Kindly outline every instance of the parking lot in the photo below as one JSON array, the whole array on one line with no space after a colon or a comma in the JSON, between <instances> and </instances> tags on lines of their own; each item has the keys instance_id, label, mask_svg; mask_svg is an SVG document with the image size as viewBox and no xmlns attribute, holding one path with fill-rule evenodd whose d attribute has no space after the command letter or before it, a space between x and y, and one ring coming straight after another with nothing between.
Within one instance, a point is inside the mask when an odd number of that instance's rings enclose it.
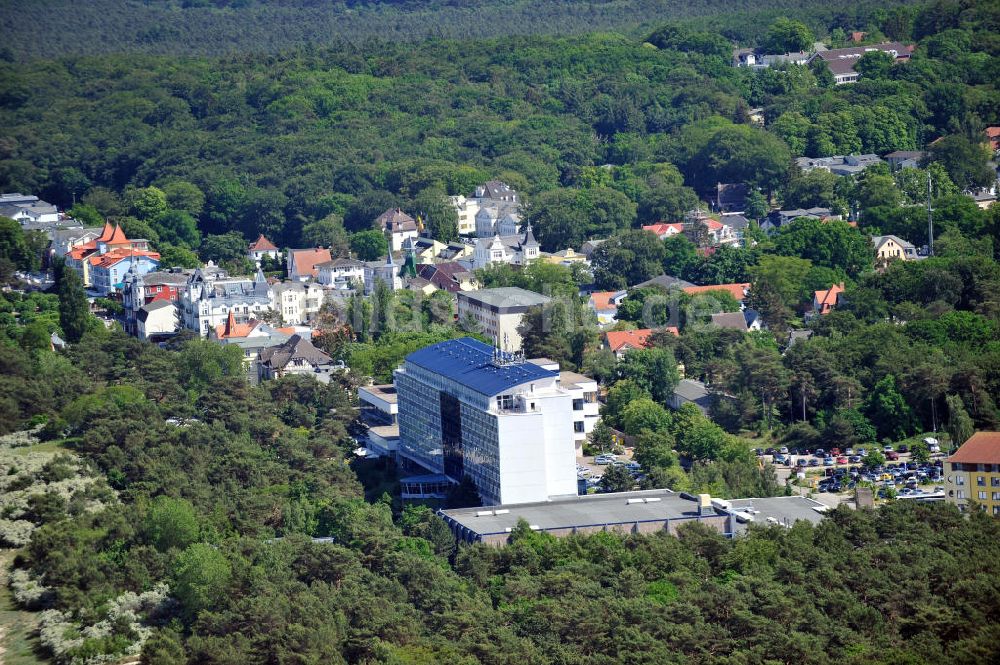
<instances>
[{"instance_id":1,"label":"parking lot","mask_svg":"<svg viewBox=\"0 0 1000 665\"><path fill-rule=\"evenodd\" d=\"M608 453L577 458L577 476L587 481L588 488L597 487L606 469L612 466L626 466L637 480L642 479L642 470L640 465L632 459L632 448L626 448L625 453L616 455Z\"/></svg>"}]
</instances>

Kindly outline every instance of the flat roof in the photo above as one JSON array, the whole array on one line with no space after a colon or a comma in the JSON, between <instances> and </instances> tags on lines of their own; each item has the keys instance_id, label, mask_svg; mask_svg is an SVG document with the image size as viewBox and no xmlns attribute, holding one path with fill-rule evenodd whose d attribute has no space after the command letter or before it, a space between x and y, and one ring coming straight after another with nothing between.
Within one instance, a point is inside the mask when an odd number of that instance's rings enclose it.
<instances>
[{"instance_id":1,"label":"flat roof","mask_svg":"<svg viewBox=\"0 0 1000 665\"><path fill-rule=\"evenodd\" d=\"M364 391L389 403L397 403L398 399L398 396L396 388L394 384L385 384L381 385L361 386L358 391Z\"/></svg>"},{"instance_id":2,"label":"flat roof","mask_svg":"<svg viewBox=\"0 0 1000 665\"><path fill-rule=\"evenodd\" d=\"M459 297L478 302L488 306L500 308L523 307L528 307L540 305L547 303L552 299L547 296L517 287L498 287L500 288L486 289L460 293Z\"/></svg>"},{"instance_id":3,"label":"flat roof","mask_svg":"<svg viewBox=\"0 0 1000 665\"><path fill-rule=\"evenodd\" d=\"M829 507L819 502L809 498L800 496L787 496L783 497L751 498L728 500L731 507L730 512L735 513L743 512L752 515L754 524L765 526L777 524L791 527L797 520L803 520L815 524L819 523ZM738 533L745 532L749 524L735 519L734 530Z\"/></svg>"},{"instance_id":4,"label":"flat roof","mask_svg":"<svg viewBox=\"0 0 1000 665\"><path fill-rule=\"evenodd\" d=\"M494 364L494 348L473 338L466 337L433 344L408 355L405 361L428 371L445 377L484 395L491 396L499 394L514 387L531 381L557 377L559 373L528 362L508 364Z\"/></svg>"},{"instance_id":5,"label":"flat roof","mask_svg":"<svg viewBox=\"0 0 1000 665\"><path fill-rule=\"evenodd\" d=\"M393 425L376 426L368 428L370 432L384 439L390 439L399 438L400 435L398 423Z\"/></svg>"},{"instance_id":6,"label":"flat roof","mask_svg":"<svg viewBox=\"0 0 1000 665\"><path fill-rule=\"evenodd\" d=\"M569 371L560 371L560 382L563 386L587 384L588 383L595 383L596 379L577 373Z\"/></svg>"},{"instance_id":7,"label":"flat roof","mask_svg":"<svg viewBox=\"0 0 1000 665\"><path fill-rule=\"evenodd\" d=\"M443 516L480 535L505 533L507 529L512 528L522 519L542 530L571 528L598 525L632 523L639 521L661 521L666 519L694 518L699 516L699 505L697 501L688 500L669 490L662 489L619 493L561 497L543 502L485 507L441 510Z\"/></svg>"}]
</instances>

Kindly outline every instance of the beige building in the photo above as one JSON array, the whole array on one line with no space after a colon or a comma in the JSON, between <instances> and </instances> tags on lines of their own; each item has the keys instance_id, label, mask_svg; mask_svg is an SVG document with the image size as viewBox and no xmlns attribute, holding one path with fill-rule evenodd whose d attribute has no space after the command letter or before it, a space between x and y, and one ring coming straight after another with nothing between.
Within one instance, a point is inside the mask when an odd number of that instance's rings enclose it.
<instances>
[{"instance_id":1,"label":"beige building","mask_svg":"<svg viewBox=\"0 0 1000 665\"><path fill-rule=\"evenodd\" d=\"M872 240L874 245L877 265L884 265L893 260L914 260L918 258L917 251L914 245L893 235L886 235L882 236L874 236Z\"/></svg>"},{"instance_id":2,"label":"beige building","mask_svg":"<svg viewBox=\"0 0 1000 665\"><path fill-rule=\"evenodd\" d=\"M324 300L324 288L317 283L291 282L284 282L273 286L273 306L281 315L282 322L287 325L299 325L307 322L319 312Z\"/></svg>"},{"instance_id":3,"label":"beige building","mask_svg":"<svg viewBox=\"0 0 1000 665\"><path fill-rule=\"evenodd\" d=\"M504 350L514 352L521 350L522 338L517 329L529 308L549 303L552 298L530 291L515 287L497 288L457 293L458 319L461 323L468 318L475 320L483 334L494 340L497 345Z\"/></svg>"},{"instance_id":4,"label":"beige building","mask_svg":"<svg viewBox=\"0 0 1000 665\"><path fill-rule=\"evenodd\" d=\"M1000 515L1000 432L981 431L974 434L950 457L945 461L944 467L946 500L958 506L960 510L965 511L969 509L970 502L975 502L981 509L993 515Z\"/></svg>"}]
</instances>

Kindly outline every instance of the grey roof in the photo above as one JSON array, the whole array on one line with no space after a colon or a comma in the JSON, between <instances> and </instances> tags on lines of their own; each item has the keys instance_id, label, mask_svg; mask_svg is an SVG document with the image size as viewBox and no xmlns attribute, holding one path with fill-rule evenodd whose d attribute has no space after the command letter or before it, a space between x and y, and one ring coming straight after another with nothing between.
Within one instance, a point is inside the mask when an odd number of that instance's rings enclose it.
<instances>
[{"instance_id":1,"label":"grey roof","mask_svg":"<svg viewBox=\"0 0 1000 665\"><path fill-rule=\"evenodd\" d=\"M500 288L486 289L460 293L459 297L480 303L486 306L500 308L529 307L546 304L552 299L547 296L517 287L498 287Z\"/></svg>"},{"instance_id":2,"label":"grey roof","mask_svg":"<svg viewBox=\"0 0 1000 665\"><path fill-rule=\"evenodd\" d=\"M690 379L681 379L674 390L674 394L679 396L684 399L690 401L695 401L711 396L705 384L699 381Z\"/></svg>"},{"instance_id":3,"label":"grey roof","mask_svg":"<svg viewBox=\"0 0 1000 665\"><path fill-rule=\"evenodd\" d=\"M234 345L245 350L257 350L277 347L287 342L291 337L278 331L274 331L266 335L255 335L246 337L232 338L227 338L220 340L216 340L220 343Z\"/></svg>"},{"instance_id":4,"label":"grey roof","mask_svg":"<svg viewBox=\"0 0 1000 665\"><path fill-rule=\"evenodd\" d=\"M569 371L560 371L560 385L564 387L574 386L578 386L589 383L594 383L596 379L577 373Z\"/></svg>"},{"instance_id":5,"label":"grey roof","mask_svg":"<svg viewBox=\"0 0 1000 665\"><path fill-rule=\"evenodd\" d=\"M676 277L664 274L647 280L636 285L631 288L640 288L654 286L658 286L669 289L673 287L680 288L685 288L694 286L694 284Z\"/></svg>"},{"instance_id":6,"label":"grey roof","mask_svg":"<svg viewBox=\"0 0 1000 665\"><path fill-rule=\"evenodd\" d=\"M747 322L743 312L726 312L720 313L712 314L711 319L712 324L724 328L742 331L747 331Z\"/></svg>"},{"instance_id":7,"label":"grey roof","mask_svg":"<svg viewBox=\"0 0 1000 665\"><path fill-rule=\"evenodd\" d=\"M316 264L316 269L329 268L356 267L363 267L365 262L350 258L337 258L326 262Z\"/></svg>"},{"instance_id":8,"label":"grey roof","mask_svg":"<svg viewBox=\"0 0 1000 665\"><path fill-rule=\"evenodd\" d=\"M0 196L0 204L32 203L39 200L37 196L30 195L26 195L19 193L2 193Z\"/></svg>"},{"instance_id":9,"label":"grey roof","mask_svg":"<svg viewBox=\"0 0 1000 665\"><path fill-rule=\"evenodd\" d=\"M824 504L809 498L798 496L779 497L736 499L729 501L731 514L750 514L753 518L753 523L764 526L776 524L789 527L799 520L803 520L815 524L819 523L828 508ZM748 527L748 523L735 520L734 529L736 533L744 533Z\"/></svg>"},{"instance_id":10,"label":"grey roof","mask_svg":"<svg viewBox=\"0 0 1000 665\"><path fill-rule=\"evenodd\" d=\"M632 524L638 521L654 521L666 519L698 518L700 508L696 502L684 499L670 490L649 490L643 491L561 497L545 502L496 506L488 512L483 508L470 508L442 510L440 514L446 519L454 522L481 536L493 534L504 534L522 519L542 530L617 524ZM629 503L629 499L651 499L658 501ZM509 511L497 515L497 509Z\"/></svg>"},{"instance_id":11,"label":"grey roof","mask_svg":"<svg viewBox=\"0 0 1000 665\"><path fill-rule=\"evenodd\" d=\"M741 214L723 214L721 217L720 222L727 225L736 230L744 230L749 227L750 221L748 218Z\"/></svg>"},{"instance_id":12,"label":"grey roof","mask_svg":"<svg viewBox=\"0 0 1000 665\"><path fill-rule=\"evenodd\" d=\"M814 331L806 329L799 330L793 330L789 331L788 347L799 341L803 341L808 340L812 335Z\"/></svg>"},{"instance_id":13,"label":"grey roof","mask_svg":"<svg viewBox=\"0 0 1000 665\"><path fill-rule=\"evenodd\" d=\"M318 349L308 340L296 333L282 345L266 349L261 354L261 362L273 368L282 369L295 360L301 360L315 366L332 364L332 358L322 351Z\"/></svg>"},{"instance_id":14,"label":"grey roof","mask_svg":"<svg viewBox=\"0 0 1000 665\"><path fill-rule=\"evenodd\" d=\"M872 240L876 250L885 242L890 240L894 241L902 247L912 249L915 251L915 246L907 241L902 239L894 235L889 234L881 236L873 236Z\"/></svg>"},{"instance_id":15,"label":"grey roof","mask_svg":"<svg viewBox=\"0 0 1000 665\"><path fill-rule=\"evenodd\" d=\"M157 285L157 284L182 286L187 283L190 273L188 272L177 272L156 271L145 273L142 277L143 282L147 285Z\"/></svg>"},{"instance_id":16,"label":"grey roof","mask_svg":"<svg viewBox=\"0 0 1000 665\"><path fill-rule=\"evenodd\" d=\"M364 391L388 403L398 403L398 394L394 384L376 384L378 385L363 386L359 388L359 392Z\"/></svg>"}]
</instances>

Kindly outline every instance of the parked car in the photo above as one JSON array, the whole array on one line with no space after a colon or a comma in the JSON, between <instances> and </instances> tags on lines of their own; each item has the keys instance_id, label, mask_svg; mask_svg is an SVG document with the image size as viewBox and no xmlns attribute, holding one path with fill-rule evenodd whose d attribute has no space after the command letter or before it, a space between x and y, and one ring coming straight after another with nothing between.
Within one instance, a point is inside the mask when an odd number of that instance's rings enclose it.
<instances>
[{"instance_id":1,"label":"parked car","mask_svg":"<svg viewBox=\"0 0 1000 665\"><path fill-rule=\"evenodd\" d=\"M835 457L839 456L841 453L840 454L840 449L837 447L833 447L829 452L829 454Z\"/></svg>"},{"instance_id":2,"label":"parked car","mask_svg":"<svg viewBox=\"0 0 1000 665\"><path fill-rule=\"evenodd\" d=\"M864 448L863 448L858 451L858 455L863 458L868 456L868 449Z\"/></svg>"},{"instance_id":3,"label":"parked car","mask_svg":"<svg viewBox=\"0 0 1000 665\"><path fill-rule=\"evenodd\" d=\"M782 447L779 449L779 453L782 454L788 454L789 452L788 448L786 447Z\"/></svg>"},{"instance_id":4,"label":"parked car","mask_svg":"<svg viewBox=\"0 0 1000 665\"><path fill-rule=\"evenodd\" d=\"M836 460L832 457L824 457L823 461L823 465L826 466L830 466L834 465L835 461Z\"/></svg>"},{"instance_id":5,"label":"parked car","mask_svg":"<svg viewBox=\"0 0 1000 665\"><path fill-rule=\"evenodd\" d=\"M894 448L890 445L887 445L883 447L883 453L887 453L894 452Z\"/></svg>"},{"instance_id":6,"label":"parked car","mask_svg":"<svg viewBox=\"0 0 1000 665\"><path fill-rule=\"evenodd\" d=\"M898 446L896 452L901 453L908 453L909 449L907 445L903 444Z\"/></svg>"},{"instance_id":7,"label":"parked car","mask_svg":"<svg viewBox=\"0 0 1000 665\"><path fill-rule=\"evenodd\" d=\"M862 459L859 455L853 455L848 458L849 463L859 463L863 460Z\"/></svg>"},{"instance_id":8,"label":"parked car","mask_svg":"<svg viewBox=\"0 0 1000 665\"><path fill-rule=\"evenodd\" d=\"M821 448L817 448L814 453L814 456L818 458L822 458L826 456L825 450Z\"/></svg>"},{"instance_id":9,"label":"parked car","mask_svg":"<svg viewBox=\"0 0 1000 665\"><path fill-rule=\"evenodd\" d=\"M801 467L805 467L809 465L809 461L805 458L799 458L796 462L796 466Z\"/></svg>"},{"instance_id":10,"label":"parked car","mask_svg":"<svg viewBox=\"0 0 1000 665\"><path fill-rule=\"evenodd\" d=\"M820 465L819 459L815 458L810 459L809 462L809 466L811 467L815 467Z\"/></svg>"}]
</instances>

